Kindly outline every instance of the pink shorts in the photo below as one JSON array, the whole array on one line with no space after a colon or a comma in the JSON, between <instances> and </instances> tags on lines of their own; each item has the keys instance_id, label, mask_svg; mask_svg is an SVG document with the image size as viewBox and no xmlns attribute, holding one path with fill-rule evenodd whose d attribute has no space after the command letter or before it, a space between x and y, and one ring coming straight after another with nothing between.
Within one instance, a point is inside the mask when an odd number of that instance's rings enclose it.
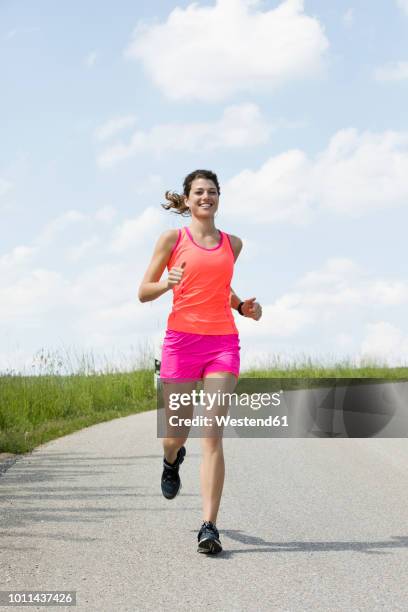
<instances>
[{"instance_id":1,"label":"pink shorts","mask_svg":"<svg viewBox=\"0 0 408 612\"><path fill-rule=\"evenodd\" d=\"M216 335L207 335L182 332L167 329L163 345L160 375L160 379L166 383L166 380L189 381L200 380L211 372L229 372L239 376L240 360L240 348L238 334Z\"/></svg>"}]
</instances>

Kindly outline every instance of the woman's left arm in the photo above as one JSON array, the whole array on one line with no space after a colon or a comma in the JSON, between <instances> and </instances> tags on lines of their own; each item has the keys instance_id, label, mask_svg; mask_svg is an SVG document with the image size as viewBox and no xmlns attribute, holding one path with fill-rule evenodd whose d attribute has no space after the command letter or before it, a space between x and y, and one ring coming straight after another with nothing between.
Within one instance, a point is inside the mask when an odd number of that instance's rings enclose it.
<instances>
[{"instance_id":1,"label":"woman's left arm","mask_svg":"<svg viewBox=\"0 0 408 612\"><path fill-rule=\"evenodd\" d=\"M261 319L262 313L262 306L257 302L255 297L245 300L241 300L231 287L230 290L230 307L238 311L238 307L242 302L241 311L243 316L257 320ZM231 244L234 254L234 260L236 261L242 249L242 242L240 238L230 235Z\"/></svg>"}]
</instances>

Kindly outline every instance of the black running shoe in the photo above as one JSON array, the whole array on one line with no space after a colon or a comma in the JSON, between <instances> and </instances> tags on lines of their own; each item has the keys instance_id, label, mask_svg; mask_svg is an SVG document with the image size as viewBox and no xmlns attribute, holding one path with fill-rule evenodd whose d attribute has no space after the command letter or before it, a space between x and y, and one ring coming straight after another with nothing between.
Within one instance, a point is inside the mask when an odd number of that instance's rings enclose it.
<instances>
[{"instance_id":1,"label":"black running shoe","mask_svg":"<svg viewBox=\"0 0 408 612\"><path fill-rule=\"evenodd\" d=\"M179 492L181 488L181 483L179 475L179 467L184 460L187 451L183 445L178 451L176 459L173 464L168 463L164 457L163 462L163 471L161 479L161 487L163 495L168 499L173 499Z\"/></svg>"},{"instance_id":2,"label":"black running shoe","mask_svg":"<svg viewBox=\"0 0 408 612\"><path fill-rule=\"evenodd\" d=\"M204 521L202 525L200 530L198 534L198 547L197 552L202 553L212 554L216 554L222 551L221 543L219 537L219 533L215 525L211 522Z\"/></svg>"}]
</instances>

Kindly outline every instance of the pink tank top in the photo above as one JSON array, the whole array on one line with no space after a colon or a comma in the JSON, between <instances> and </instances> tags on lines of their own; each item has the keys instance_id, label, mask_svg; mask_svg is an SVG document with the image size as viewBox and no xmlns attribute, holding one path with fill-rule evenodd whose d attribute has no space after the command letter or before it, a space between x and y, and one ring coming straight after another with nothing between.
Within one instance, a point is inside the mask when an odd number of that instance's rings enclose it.
<instances>
[{"instance_id":1,"label":"pink tank top","mask_svg":"<svg viewBox=\"0 0 408 612\"><path fill-rule=\"evenodd\" d=\"M214 335L237 334L237 330L230 306L230 285L233 273L234 261L234 255L228 234L220 231L221 237L219 244L215 247L208 249L200 246L194 242L192 235L187 227L183 227L179 232L178 239L174 247L167 265L168 270L174 266L180 267L185 262L184 274L181 283L173 287L173 307L168 319L168 329L191 333Z\"/></svg>"}]
</instances>

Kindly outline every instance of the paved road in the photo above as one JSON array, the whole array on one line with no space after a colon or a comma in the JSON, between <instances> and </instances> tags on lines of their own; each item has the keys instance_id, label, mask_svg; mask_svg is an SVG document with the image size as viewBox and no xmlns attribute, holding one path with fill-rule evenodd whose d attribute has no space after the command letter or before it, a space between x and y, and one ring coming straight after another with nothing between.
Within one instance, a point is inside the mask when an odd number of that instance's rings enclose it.
<instances>
[{"instance_id":1,"label":"paved road","mask_svg":"<svg viewBox=\"0 0 408 612\"><path fill-rule=\"evenodd\" d=\"M408 610L408 526L407 489L408 445L406 439L228 439L224 441L227 476L218 524L225 551L216 558L196 553L196 534L202 518L199 485L200 440L191 438L187 444L188 455L181 469L183 492L173 501L164 500L160 493L161 443L156 437L155 411L99 424L42 446L20 459L0 476L0 582L2 590L77 590L77 608L58 608L94 612L211 609L225 611L392 611Z\"/></svg>"}]
</instances>

